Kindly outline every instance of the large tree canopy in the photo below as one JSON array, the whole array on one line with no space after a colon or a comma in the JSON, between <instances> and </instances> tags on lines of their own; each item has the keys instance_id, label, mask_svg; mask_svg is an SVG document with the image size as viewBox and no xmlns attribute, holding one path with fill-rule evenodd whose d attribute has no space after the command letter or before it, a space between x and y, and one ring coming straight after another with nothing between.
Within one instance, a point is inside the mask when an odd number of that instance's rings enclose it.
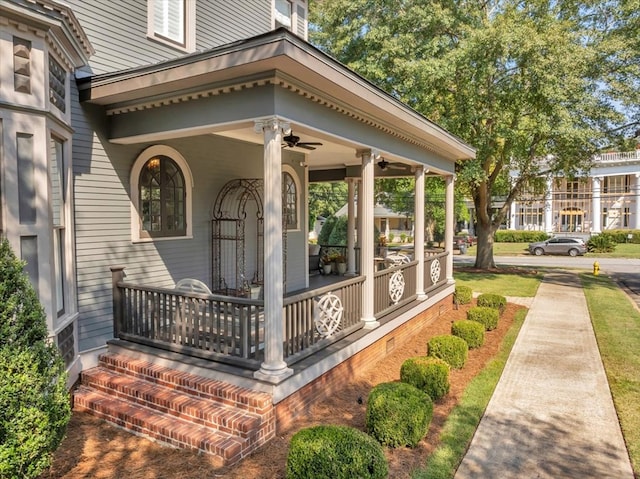
<instances>
[{"instance_id":1,"label":"large tree canopy","mask_svg":"<svg viewBox=\"0 0 640 479\"><path fill-rule=\"evenodd\" d=\"M631 62L621 38L628 38L627 24L635 12L629 10L612 18L616 2L566 2L536 0L524 2L513 0L484 1L424 0L334 0L311 3L312 42L384 89L477 148L477 159L458 164L457 183L475 202L478 241L477 268L493 267L493 234L505 218L514 197L543 173L560 172L572 176L587 167L594 152L612 142L611 134L625 121L613 99L609 81L620 80ZM503 208L492 209L491 196L500 192L507 198ZM617 64L618 74L607 77L607 69ZM627 94L617 101L629 100L631 96ZM628 5L639 0L626 0ZM615 30L617 42L611 37Z\"/></svg>"}]
</instances>

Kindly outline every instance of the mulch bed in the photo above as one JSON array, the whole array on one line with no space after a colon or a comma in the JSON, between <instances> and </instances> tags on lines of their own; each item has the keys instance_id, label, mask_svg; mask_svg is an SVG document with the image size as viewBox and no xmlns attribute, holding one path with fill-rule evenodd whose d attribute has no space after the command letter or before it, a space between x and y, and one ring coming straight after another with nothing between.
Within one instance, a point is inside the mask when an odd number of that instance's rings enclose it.
<instances>
[{"instance_id":1,"label":"mulch bed","mask_svg":"<svg viewBox=\"0 0 640 479\"><path fill-rule=\"evenodd\" d=\"M216 470L208 456L194 452L169 448L125 432L85 413L74 413L67 432L67 436L55 455L53 464L49 471L41 476L42 479L71 478L181 479L198 477L240 479L259 478L284 478L289 440L301 428L321 424L341 424L364 430L366 399L371 388L379 383L399 380L400 367L405 359L426 354L426 343L434 335L449 334L452 321L466 318L466 311L472 305L462 305L458 310L450 311L424 328L403 345L398 345L391 354L383 358L328 398L321 398L312 407L307 417L297 419L290 428L282 432L268 444L236 465ZM451 390L448 395L434 404L434 415L428 434L416 448L387 449L391 479L410 478L413 470L421 466L436 446L446 418L457 403L469 382L499 350L502 339L513 322L516 313L521 306L508 304L497 329L486 334L485 344L481 348L470 351L468 361L463 369L450 371ZM364 399L360 405L358 398Z\"/></svg>"}]
</instances>

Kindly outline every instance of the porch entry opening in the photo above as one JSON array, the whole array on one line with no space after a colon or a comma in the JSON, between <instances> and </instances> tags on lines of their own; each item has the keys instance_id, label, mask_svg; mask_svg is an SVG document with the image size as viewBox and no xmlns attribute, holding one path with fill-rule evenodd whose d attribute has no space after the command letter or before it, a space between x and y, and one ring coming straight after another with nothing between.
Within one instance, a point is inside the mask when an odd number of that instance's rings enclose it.
<instances>
[{"instance_id":1,"label":"porch entry opening","mask_svg":"<svg viewBox=\"0 0 640 479\"><path fill-rule=\"evenodd\" d=\"M562 232L581 232L583 223L584 214L583 210L579 209L565 209L561 211L561 219L560 224Z\"/></svg>"},{"instance_id":2,"label":"porch entry opening","mask_svg":"<svg viewBox=\"0 0 640 479\"><path fill-rule=\"evenodd\" d=\"M212 212L212 290L214 294L261 299L259 295L264 281L264 238L263 179L235 179L226 183L217 195ZM287 241L286 228L283 228L283 261L286 265L286 247ZM286 269L283 264L284 280L286 287Z\"/></svg>"}]
</instances>

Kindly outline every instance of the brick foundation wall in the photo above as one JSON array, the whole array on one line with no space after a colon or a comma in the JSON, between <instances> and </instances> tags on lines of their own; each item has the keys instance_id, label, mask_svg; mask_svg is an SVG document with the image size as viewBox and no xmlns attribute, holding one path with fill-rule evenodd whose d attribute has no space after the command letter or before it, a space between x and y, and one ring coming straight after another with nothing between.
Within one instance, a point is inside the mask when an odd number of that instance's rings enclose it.
<instances>
[{"instance_id":1,"label":"brick foundation wall","mask_svg":"<svg viewBox=\"0 0 640 479\"><path fill-rule=\"evenodd\" d=\"M425 311L408 321L373 344L332 369L312 382L302 388L276 405L276 430L278 435L291 426L292 422L301 415L308 414L312 404L325 398L339 388L342 384L351 380L361 373L365 371L381 358L392 352L394 347L403 344L426 324L434 321L443 314L451 310L453 305L452 295L440 301Z\"/></svg>"}]
</instances>

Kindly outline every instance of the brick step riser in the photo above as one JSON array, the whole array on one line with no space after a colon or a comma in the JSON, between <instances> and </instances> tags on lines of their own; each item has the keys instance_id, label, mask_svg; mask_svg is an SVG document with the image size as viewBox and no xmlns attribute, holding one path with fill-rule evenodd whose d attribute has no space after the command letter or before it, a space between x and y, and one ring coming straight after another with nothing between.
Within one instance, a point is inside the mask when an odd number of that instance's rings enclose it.
<instances>
[{"instance_id":1,"label":"brick step riser","mask_svg":"<svg viewBox=\"0 0 640 479\"><path fill-rule=\"evenodd\" d=\"M120 358L104 354L100 359L100 366L120 374L124 374L196 396L217 401L228 406L239 407L249 412L261 415L265 414L273 408L268 395L262 394L256 399L256 392L247 390L215 380L209 380L166 368L155 368L149 363L140 364L124 361ZM155 369L155 374L149 374L149 369Z\"/></svg>"},{"instance_id":2,"label":"brick step riser","mask_svg":"<svg viewBox=\"0 0 640 479\"><path fill-rule=\"evenodd\" d=\"M193 406L186 406L175 403L140 390L108 381L102 381L86 371L82 378L82 383L86 386L134 403L142 405L166 414L197 424L202 425L228 433L238 435L244 439L250 439L267 426L257 417L248 417L244 415L242 410L232 411L221 411L219 406L212 411L204 411ZM197 400L208 400L197 396L190 396Z\"/></svg>"},{"instance_id":3,"label":"brick step riser","mask_svg":"<svg viewBox=\"0 0 640 479\"><path fill-rule=\"evenodd\" d=\"M198 450L213 456L218 461L220 466L233 464L256 449L256 442L239 439L228 438L221 440L213 441L192 436L192 428L185 428L183 422L175 428L168 426L157 426L123 412L118 409L109 407L85 398L80 394L74 399L74 408L79 411L84 411L115 425L137 434L151 438L159 442L173 447ZM220 433L211 429L211 438Z\"/></svg>"}]
</instances>

